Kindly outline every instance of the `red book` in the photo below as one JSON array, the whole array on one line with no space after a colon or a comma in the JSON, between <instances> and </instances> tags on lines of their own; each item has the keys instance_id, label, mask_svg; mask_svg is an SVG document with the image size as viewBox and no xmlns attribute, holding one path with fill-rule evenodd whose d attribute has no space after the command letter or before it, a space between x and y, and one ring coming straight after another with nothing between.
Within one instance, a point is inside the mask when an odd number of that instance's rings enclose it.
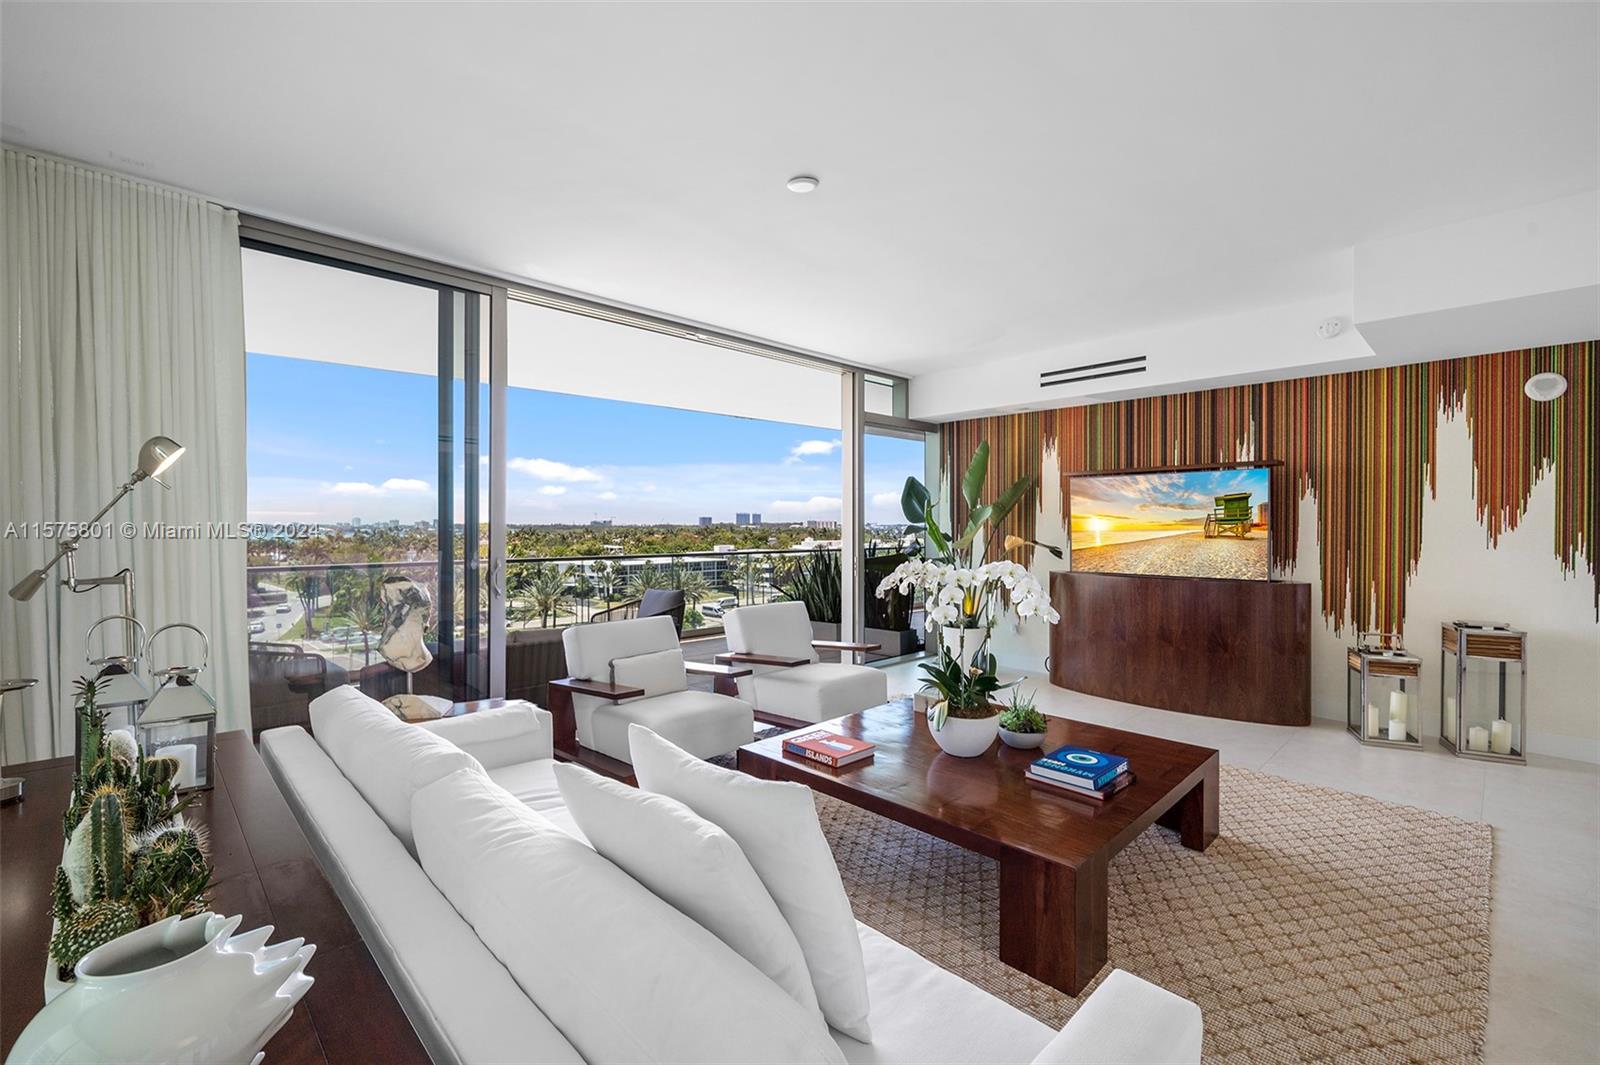
<instances>
[{"instance_id":1,"label":"red book","mask_svg":"<svg viewBox=\"0 0 1600 1065\"><path fill-rule=\"evenodd\" d=\"M831 768L840 768L872 757L875 745L869 742L844 736L824 730L815 730L786 737L782 745L785 753L808 759Z\"/></svg>"}]
</instances>

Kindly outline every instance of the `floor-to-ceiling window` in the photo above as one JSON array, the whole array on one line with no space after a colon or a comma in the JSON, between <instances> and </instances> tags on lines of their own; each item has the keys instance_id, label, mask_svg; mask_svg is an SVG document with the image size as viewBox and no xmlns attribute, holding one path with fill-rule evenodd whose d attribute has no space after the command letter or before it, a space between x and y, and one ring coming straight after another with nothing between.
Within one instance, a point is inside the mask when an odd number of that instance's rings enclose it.
<instances>
[{"instance_id":1,"label":"floor-to-ceiling window","mask_svg":"<svg viewBox=\"0 0 1600 1065\"><path fill-rule=\"evenodd\" d=\"M706 659L723 649L722 617L737 606L802 597L818 623L838 625L841 488L839 371L779 360L514 298L508 308L506 511L507 695L535 697L555 667L560 630L568 625L636 616L648 589L681 590L686 655Z\"/></svg>"},{"instance_id":2,"label":"floor-to-ceiling window","mask_svg":"<svg viewBox=\"0 0 1600 1065\"><path fill-rule=\"evenodd\" d=\"M452 700L488 695L486 551L488 427L488 296L260 248L243 252L247 358L248 586L252 712L255 728L304 719L306 702L324 690L349 681L380 698L408 690ZM387 647L380 646L407 582L429 601L411 628Z\"/></svg>"}]
</instances>

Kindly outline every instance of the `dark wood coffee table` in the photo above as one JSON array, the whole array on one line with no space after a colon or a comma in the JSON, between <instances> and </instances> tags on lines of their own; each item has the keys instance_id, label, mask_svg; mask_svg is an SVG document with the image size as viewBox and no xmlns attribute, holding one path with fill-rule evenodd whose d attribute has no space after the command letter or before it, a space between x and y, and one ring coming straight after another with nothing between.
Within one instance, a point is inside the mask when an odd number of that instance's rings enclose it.
<instances>
[{"instance_id":1,"label":"dark wood coffee table","mask_svg":"<svg viewBox=\"0 0 1600 1065\"><path fill-rule=\"evenodd\" d=\"M867 762L835 771L782 753L782 736L759 740L738 750L738 768L755 776L801 782L821 792L997 860L1000 867L1000 957L1003 962L1072 995L1079 994L1107 961L1107 873L1111 857L1154 823L1176 831L1185 847L1201 851L1217 836L1219 753L1215 750L1052 716L1044 749L1069 744L1126 756L1137 781L1102 804L1058 793L1027 781L1023 771L1039 752L1015 750L999 743L984 756L968 759L944 755L907 699L815 725L877 744L875 756Z\"/></svg>"}]
</instances>

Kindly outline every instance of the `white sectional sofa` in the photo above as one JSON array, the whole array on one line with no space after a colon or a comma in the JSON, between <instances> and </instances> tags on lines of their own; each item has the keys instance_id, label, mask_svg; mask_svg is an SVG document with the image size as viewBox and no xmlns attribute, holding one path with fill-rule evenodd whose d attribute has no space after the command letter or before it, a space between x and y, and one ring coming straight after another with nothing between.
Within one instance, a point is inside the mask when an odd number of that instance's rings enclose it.
<instances>
[{"instance_id":1,"label":"white sectional sofa","mask_svg":"<svg viewBox=\"0 0 1600 1065\"><path fill-rule=\"evenodd\" d=\"M664 903L593 852L564 804L555 778L550 715L526 703L416 727L404 724L373 700L346 686L312 703L313 735L298 727L269 730L259 743L265 761L432 1059L438 1062L581 1062L580 1045L597 1046L593 1032L561 1029L545 1010L576 1024L570 1001L535 1001L524 986L550 986L529 979L528 942L480 919L484 937L462 915L464 890L482 895L485 882L507 911L569 912L591 889L603 897L606 885L566 881L562 899L478 873L507 868L504 849L457 846L448 869L435 866L443 891L416 857L411 817L420 808L436 839L454 812L436 806L467 784L481 802L498 802L551 839L580 841L590 869L607 866L623 889L646 893L637 909L661 925ZM872 1042L866 1044L816 1022L817 1054L792 1050L806 1040L776 1038L799 1025L786 1010L799 1009L767 977L718 943L692 956L696 966L729 966L728 972L692 972L675 980L698 987L729 986L780 1002L766 1031L746 1017L728 1020L728 1043L706 1059L847 1061L852 1063L1081 1062L1199 1062L1202 1018L1196 1005L1124 972L1114 972L1059 1033L858 922L869 997ZM556 949L534 961L612 989L618 1002L673 994L659 982L648 950L633 951ZM618 1060L671 1061L646 1040ZM668 907L664 913L694 935L710 935ZM593 922L625 922L635 915L594 912ZM462 807L463 837L482 811ZM690 1001L685 1011L713 1010L718 1004Z\"/></svg>"}]
</instances>

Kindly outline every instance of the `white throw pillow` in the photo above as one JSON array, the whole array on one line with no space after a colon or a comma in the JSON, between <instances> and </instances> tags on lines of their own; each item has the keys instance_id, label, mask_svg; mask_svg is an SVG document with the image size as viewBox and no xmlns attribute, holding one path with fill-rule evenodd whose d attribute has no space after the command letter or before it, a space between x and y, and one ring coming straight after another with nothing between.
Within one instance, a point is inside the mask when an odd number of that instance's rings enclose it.
<instances>
[{"instance_id":1,"label":"white throw pillow","mask_svg":"<svg viewBox=\"0 0 1600 1065\"><path fill-rule=\"evenodd\" d=\"M830 848L822 832L810 789L800 784L762 780L700 761L640 724L629 725L631 760L640 788L676 799L726 831L736 842L768 890L799 941L824 1017L834 1028L862 1042L871 1042L866 974L855 920Z\"/></svg>"},{"instance_id":2,"label":"white throw pillow","mask_svg":"<svg viewBox=\"0 0 1600 1065\"><path fill-rule=\"evenodd\" d=\"M411 825L411 801L413 792L464 767L482 773L482 767L472 756L449 741L403 721L378 702L346 684L317 698L309 706L313 737L382 820L411 853L415 853Z\"/></svg>"},{"instance_id":3,"label":"white throw pillow","mask_svg":"<svg viewBox=\"0 0 1600 1065\"><path fill-rule=\"evenodd\" d=\"M664 650L614 658L610 662L611 683L642 689L645 694L638 699L687 690L687 682L682 651L678 647Z\"/></svg>"},{"instance_id":4,"label":"white throw pillow","mask_svg":"<svg viewBox=\"0 0 1600 1065\"><path fill-rule=\"evenodd\" d=\"M416 793L413 818L421 867L546 1016L589 1062L845 1062L824 1025L729 947L596 852L528 808L481 773L457 772Z\"/></svg>"},{"instance_id":5,"label":"white throw pillow","mask_svg":"<svg viewBox=\"0 0 1600 1065\"><path fill-rule=\"evenodd\" d=\"M558 763L553 767L566 809L595 849L661 898L703 926L773 980L820 1021L822 1017L806 961L794 933L738 845L724 830L668 796L650 793L610 780L573 763Z\"/></svg>"},{"instance_id":6,"label":"white throw pillow","mask_svg":"<svg viewBox=\"0 0 1600 1065\"><path fill-rule=\"evenodd\" d=\"M552 757L553 729L548 712L522 700L500 707L417 723L412 726L443 738L475 757L486 770Z\"/></svg>"}]
</instances>

